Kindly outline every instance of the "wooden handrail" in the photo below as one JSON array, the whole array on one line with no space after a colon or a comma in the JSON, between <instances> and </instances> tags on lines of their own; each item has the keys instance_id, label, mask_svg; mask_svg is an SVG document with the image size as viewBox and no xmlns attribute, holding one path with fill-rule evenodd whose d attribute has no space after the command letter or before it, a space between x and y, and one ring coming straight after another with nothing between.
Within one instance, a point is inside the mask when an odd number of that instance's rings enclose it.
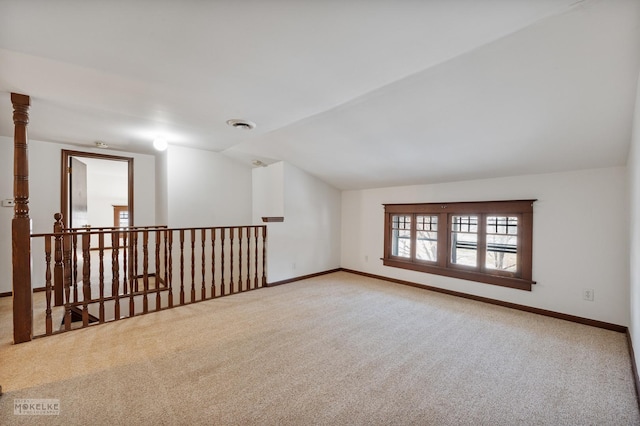
<instances>
[{"instance_id":1,"label":"wooden handrail","mask_svg":"<svg viewBox=\"0 0 640 426\"><path fill-rule=\"evenodd\" d=\"M78 228L60 228L61 225L56 222L54 225L54 229L53 233L42 233L30 234L31 237L44 237L48 235L60 236L64 234L75 233L78 235L97 235L101 233L110 233L114 231L119 231L123 234L132 231L147 230L151 231L168 229L167 225L147 226L115 227ZM56 212L56 216L61 215Z\"/></svg>"}]
</instances>

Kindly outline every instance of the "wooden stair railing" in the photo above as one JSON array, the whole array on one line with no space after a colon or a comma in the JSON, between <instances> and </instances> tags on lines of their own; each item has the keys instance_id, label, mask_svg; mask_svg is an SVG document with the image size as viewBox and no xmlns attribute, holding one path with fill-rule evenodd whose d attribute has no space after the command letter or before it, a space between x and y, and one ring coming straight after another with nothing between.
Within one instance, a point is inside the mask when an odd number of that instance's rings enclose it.
<instances>
[{"instance_id":1,"label":"wooden stair railing","mask_svg":"<svg viewBox=\"0 0 640 426\"><path fill-rule=\"evenodd\" d=\"M266 286L266 226L248 226L176 229L155 226L138 228L63 229L61 214L56 214L53 234L31 235L31 220L29 216L29 179L27 127L29 120L30 96L11 92L14 127L14 216L12 222L13 326L14 344L30 341L34 335L34 319L32 273L32 245L34 241L42 245L44 259L39 268L44 270L37 283L45 285L45 308L37 315L45 317L40 335L49 335L79 327L86 327L91 323L102 323L153 311L148 295L155 294L154 311L175 307L174 288L175 271L180 270L179 305L210 299ZM184 283L185 279L185 238L190 243L187 247L190 266L191 287L189 302L185 301ZM200 292L196 291L196 247L200 247L200 269L202 282ZM97 259L91 255L91 235L98 235ZM104 254L111 250L111 268ZM149 247L155 248L155 256L150 256ZM110 276L111 286L104 287ZM139 257L140 248L143 252L141 264ZM105 246L107 241L111 241L111 249ZM199 232L200 244L195 244ZM98 274L92 265L96 261ZM244 243L246 257L242 256ZM153 262L154 273L149 271ZM125 249L119 250L121 242ZM79 268L79 254L82 262Z\"/></svg>"},{"instance_id":2,"label":"wooden stair railing","mask_svg":"<svg viewBox=\"0 0 640 426\"><path fill-rule=\"evenodd\" d=\"M61 214L55 214L54 233L31 235L35 246L44 246L45 309L36 313L38 319L44 314L44 326L34 331L37 337L108 322L260 288L266 287L266 225L246 226L170 229L164 226L111 228L96 230L90 228L64 229ZM98 248L91 247L92 235L98 242ZM174 270L179 270L179 276L174 277Z\"/></svg>"}]
</instances>

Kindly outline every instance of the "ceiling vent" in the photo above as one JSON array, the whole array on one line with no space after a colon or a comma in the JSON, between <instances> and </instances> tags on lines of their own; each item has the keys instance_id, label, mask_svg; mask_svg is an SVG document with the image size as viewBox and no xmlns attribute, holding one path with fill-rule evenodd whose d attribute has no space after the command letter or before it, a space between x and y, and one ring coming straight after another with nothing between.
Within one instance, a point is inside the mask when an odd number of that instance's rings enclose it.
<instances>
[{"instance_id":1,"label":"ceiling vent","mask_svg":"<svg viewBox=\"0 0 640 426\"><path fill-rule=\"evenodd\" d=\"M229 126L240 129L249 130L256 128L256 124L250 121L241 119L231 119L226 122Z\"/></svg>"}]
</instances>

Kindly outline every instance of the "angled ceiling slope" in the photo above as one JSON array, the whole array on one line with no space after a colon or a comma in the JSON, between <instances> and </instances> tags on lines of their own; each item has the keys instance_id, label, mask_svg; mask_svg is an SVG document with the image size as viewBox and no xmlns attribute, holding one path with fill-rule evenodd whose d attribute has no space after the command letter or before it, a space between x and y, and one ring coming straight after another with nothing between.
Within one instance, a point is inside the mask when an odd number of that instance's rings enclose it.
<instances>
[{"instance_id":1,"label":"angled ceiling slope","mask_svg":"<svg viewBox=\"0 0 640 426\"><path fill-rule=\"evenodd\" d=\"M163 135L171 144L217 151L250 165L252 160L289 162L342 189L349 189L491 177L618 165L626 163L640 59L640 2L631 0L399 1L215 1L138 1L134 2L26 1L0 0L0 135L12 135L10 91L32 96L30 135L33 139L91 146L99 139L114 149L149 153L154 136ZM230 118L244 118L258 123L253 131L240 131L225 125Z\"/></svg>"}]
</instances>

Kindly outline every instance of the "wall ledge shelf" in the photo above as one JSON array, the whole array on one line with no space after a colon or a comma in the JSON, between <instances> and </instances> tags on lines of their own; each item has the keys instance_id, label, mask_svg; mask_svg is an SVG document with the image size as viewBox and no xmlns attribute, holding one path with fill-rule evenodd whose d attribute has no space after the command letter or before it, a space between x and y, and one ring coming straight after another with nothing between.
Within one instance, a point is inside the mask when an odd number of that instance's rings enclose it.
<instances>
[{"instance_id":1,"label":"wall ledge shelf","mask_svg":"<svg viewBox=\"0 0 640 426\"><path fill-rule=\"evenodd\" d=\"M282 222L284 221L284 217L262 217L262 221L266 223L271 222Z\"/></svg>"}]
</instances>

